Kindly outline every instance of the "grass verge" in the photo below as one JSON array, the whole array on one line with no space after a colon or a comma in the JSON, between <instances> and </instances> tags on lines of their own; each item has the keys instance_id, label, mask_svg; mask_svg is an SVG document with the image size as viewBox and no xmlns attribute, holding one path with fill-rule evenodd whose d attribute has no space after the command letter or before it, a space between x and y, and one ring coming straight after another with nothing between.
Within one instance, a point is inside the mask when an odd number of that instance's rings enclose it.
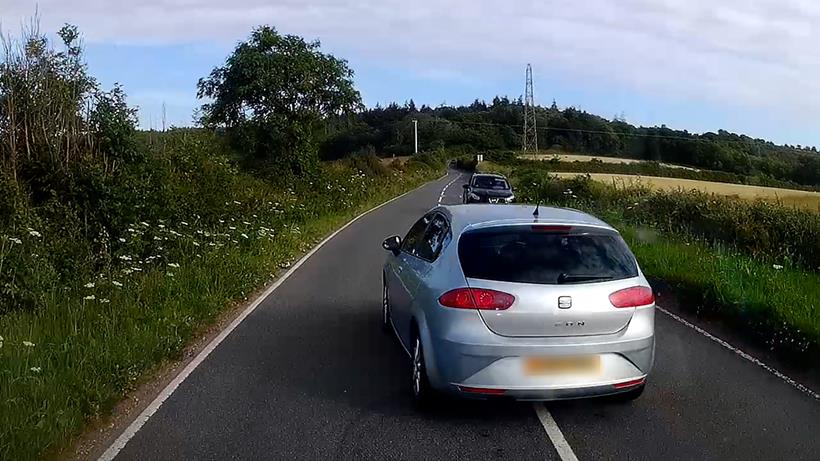
<instances>
[{"instance_id":1,"label":"grass verge","mask_svg":"<svg viewBox=\"0 0 820 461\"><path fill-rule=\"evenodd\" d=\"M250 192L225 205L238 209L213 222L198 221L193 209L189 220L137 222L129 226L126 237L115 239L122 247L115 263L90 276L82 273L67 286L56 286L39 297L37 309L15 309L0 317L0 459L28 460L59 451L81 432L88 420L106 415L122 396L163 361L178 358L186 344L227 309L270 280L276 270L285 267L324 236L360 212L438 176L443 171L426 164L395 170L391 167L377 175L355 169L355 164L327 165L329 182L313 185L301 198L298 189L276 190L248 177L234 188ZM50 234L34 231L25 238L12 237L22 243L3 251L41 251Z\"/></svg>"}]
</instances>

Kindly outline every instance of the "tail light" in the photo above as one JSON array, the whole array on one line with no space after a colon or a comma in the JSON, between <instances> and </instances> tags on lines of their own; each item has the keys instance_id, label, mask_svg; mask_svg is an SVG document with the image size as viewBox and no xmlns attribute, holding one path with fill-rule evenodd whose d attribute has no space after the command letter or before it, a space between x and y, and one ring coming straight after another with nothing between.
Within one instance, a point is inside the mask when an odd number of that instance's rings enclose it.
<instances>
[{"instance_id":1,"label":"tail light","mask_svg":"<svg viewBox=\"0 0 820 461\"><path fill-rule=\"evenodd\" d=\"M621 389L625 388L632 387L646 383L645 382L646 378L638 378L640 379L631 380L614 384L613 387L617 389Z\"/></svg>"},{"instance_id":2,"label":"tail light","mask_svg":"<svg viewBox=\"0 0 820 461\"><path fill-rule=\"evenodd\" d=\"M466 393L478 394L489 395L502 395L507 391L503 389L491 388L483 388L462 386L458 386L459 390Z\"/></svg>"},{"instance_id":3,"label":"tail light","mask_svg":"<svg viewBox=\"0 0 820 461\"><path fill-rule=\"evenodd\" d=\"M625 308L643 306L655 303L654 295L651 288L640 286L634 287L623 289L610 294L609 299L612 305L618 308Z\"/></svg>"},{"instance_id":4,"label":"tail light","mask_svg":"<svg viewBox=\"0 0 820 461\"><path fill-rule=\"evenodd\" d=\"M454 308L492 310L504 310L508 308L513 304L515 297L507 293L494 290L479 288L458 288L447 292L439 297L439 303L444 306Z\"/></svg>"}]
</instances>

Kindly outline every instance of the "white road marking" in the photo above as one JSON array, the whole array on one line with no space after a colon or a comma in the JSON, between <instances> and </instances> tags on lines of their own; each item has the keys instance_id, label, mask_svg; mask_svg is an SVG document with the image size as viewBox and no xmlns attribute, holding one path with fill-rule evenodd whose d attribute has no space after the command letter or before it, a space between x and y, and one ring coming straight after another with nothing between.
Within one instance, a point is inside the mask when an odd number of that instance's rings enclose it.
<instances>
[{"instance_id":1,"label":"white road marking","mask_svg":"<svg viewBox=\"0 0 820 461\"><path fill-rule=\"evenodd\" d=\"M798 390L815 399L820 401L820 394L789 377L745 352L733 346L727 342L713 335L699 327L693 324L673 313L659 306L656 306L657 309L679 322L685 325L726 348L732 351L741 357L762 368L780 379Z\"/></svg>"},{"instance_id":2,"label":"white road marking","mask_svg":"<svg viewBox=\"0 0 820 461\"><path fill-rule=\"evenodd\" d=\"M438 204L441 204L442 202L447 189L455 182L462 177L462 173L459 173L458 176L451 181L446 185L444 187L442 190L438 199Z\"/></svg>"},{"instance_id":3,"label":"white road marking","mask_svg":"<svg viewBox=\"0 0 820 461\"><path fill-rule=\"evenodd\" d=\"M535 402L533 406L538 417L547 434L552 442L562 461L578 461L578 459L555 421L544 404L540 402Z\"/></svg>"},{"instance_id":4,"label":"white road marking","mask_svg":"<svg viewBox=\"0 0 820 461\"><path fill-rule=\"evenodd\" d=\"M137 417L97 460L101 461L112 461L129 441L181 384L238 325L256 309L259 305L316 252L339 233L364 216L430 183L430 181L414 189L380 204L358 215L320 242L299 260L286 272L260 295L195 357L159 394ZM446 174L432 182L440 181L445 178Z\"/></svg>"}]
</instances>

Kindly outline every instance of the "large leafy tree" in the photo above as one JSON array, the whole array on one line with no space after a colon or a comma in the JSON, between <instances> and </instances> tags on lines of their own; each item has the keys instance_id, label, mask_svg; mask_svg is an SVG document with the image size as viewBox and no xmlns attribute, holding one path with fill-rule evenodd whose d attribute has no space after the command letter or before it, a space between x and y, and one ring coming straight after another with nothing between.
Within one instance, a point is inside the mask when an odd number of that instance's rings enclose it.
<instances>
[{"instance_id":1,"label":"large leafy tree","mask_svg":"<svg viewBox=\"0 0 820 461\"><path fill-rule=\"evenodd\" d=\"M325 120L360 109L362 99L352 83L353 72L345 61L321 52L319 41L307 42L302 38L292 35L280 35L273 27L263 26L254 30L248 40L239 44L223 65L214 69L207 78L198 81L198 97L212 100L202 107L202 122L207 126L226 128L243 151L259 159L269 160L285 169L298 174L310 169L317 158L315 134Z\"/></svg>"}]
</instances>

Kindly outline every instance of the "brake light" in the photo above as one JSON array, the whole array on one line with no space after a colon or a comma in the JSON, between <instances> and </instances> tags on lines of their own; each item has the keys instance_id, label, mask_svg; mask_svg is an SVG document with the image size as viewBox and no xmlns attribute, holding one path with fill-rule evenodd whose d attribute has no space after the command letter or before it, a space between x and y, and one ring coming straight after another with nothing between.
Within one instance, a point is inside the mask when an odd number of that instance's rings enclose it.
<instances>
[{"instance_id":1,"label":"brake light","mask_svg":"<svg viewBox=\"0 0 820 461\"><path fill-rule=\"evenodd\" d=\"M621 389L625 388L632 387L642 384L645 382L646 378L638 378L640 379L631 380L614 384L613 387L617 389Z\"/></svg>"},{"instance_id":2,"label":"brake light","mask_svg":"<svg viewBox=\"0 0 820 461\"><path fill-rule=\"evenodd\" d=\"M572 230L572 226L560 225L532 225L531 228L532 231L543 232L568 232Z\"/></svg>"},{"instance_id":3,"label":"brake light","mask_svg":"<svg viewBox=\"0 0 820 461\"><path fill-rule=\"evenodd\" d=\"M439 303L444 306L454 308L490 310L503 310L508 308L513 304L515 297L507 293L494 290L479 288L458 288L447 292L439 297Z\"/></svg>"},{"instance_id":4,"label":"brake light","mask_svg":"<svg viewBox=\"0 0 820 461\"><path fill-rule=\"evenodd\" d=\"M488 395L503 395L506 391L505 389L489 388L483 388L462 386L458 386L459 390L463 392L468 393Z\"/></svg>"},{"instance_id":5,"label":"brake light","mask_svg":"<svg viewBox=\"0 0 820 461\"><path fill-rule=\"evenodd\" d=\"M609 299L612 305L618 308L625 308L643 306L655 303L654 295L651 288L642 286L637 286L620 290L610 294Z\"/></svg>"}]
</instances>

